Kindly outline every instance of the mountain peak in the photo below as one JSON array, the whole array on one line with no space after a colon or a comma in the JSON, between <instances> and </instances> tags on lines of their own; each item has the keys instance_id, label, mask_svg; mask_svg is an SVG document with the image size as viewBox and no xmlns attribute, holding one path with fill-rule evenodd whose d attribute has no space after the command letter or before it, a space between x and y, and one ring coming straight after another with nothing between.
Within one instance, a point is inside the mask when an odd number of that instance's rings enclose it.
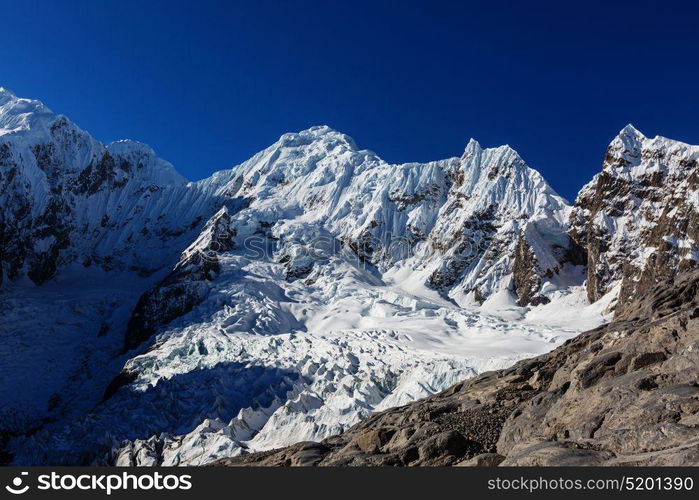
<instances>
[{"instance_id":1,"label":"mountain peak","mask_svg":"<svg viewBox=\"0 0 699 500\"><path fill-rule=\"evenodd\" d=\"M483 150L480 144L476 139L472 138L470 138L468 142L464 151L464 156L465 156L477 153Z\"/></svg>"},{"instance_id":2,"label":"mountain peak","mask_svg":"<svg viewBox=\"0 0 699 500\"><path fill-rule=\"evenodd\" d=\"M283 133L278 142L281 147L298 147L312 144L317 142L332 145L342 144L349 149L358 152L358 148L353 138L326 125L321 125L312 127L296 132Z\"/></svg>"},{"instance_id":3,"label":"mountain peak","mask_svg":"<svg viewBox=\"0 0 699 500\"><path fill-rule=\"evenodd\" d=\"M10 109L18 106L22 108L22 111L31 111L31 108L47 112L51 111L40 101L35 99L21 98L8 88L0 86L0 115L4 114Z\"/></svg>"},{"instance_id":4,"label":"mountain peak","mask_svg":"<svg viewBox=\"0 0 699 500\"><path fill-rule=\"evenodd\" d=\"M633 137L641 140L646 138L645 135L632 125L633 124L628 123L624 128L620 130L618 136Z\"/></svg>"},{"instance_id":5,"label":"mountain peak","mask_svg":"<svg viewBox=\"0 0 699 500\"><path fill-rule=\"evenodd\" d=\"M606 161L604 168L618 168L621 166L633 165L637 164L640 159L641 151L646 137L632 125L628 124L623 128L611 142L607 150L607 154L609 158L622 159L621 164L617 161L612 162Z\"/></svg>"},{"instance_id":6,"label":"mountain peak","mask_svg":"<svg viewBox=\"0 0 699 500\"><path fill-rule=\"evenodd\" d=\"M0 99L6 98L16 98L16 95L9 89L5 87L1 86L0 87Z\"/></svg>"},{"instance_id":7,"label":"mountain peak","mask_svg":"<svg viewBox=\"0 0 699 500\"><path fill-rule=\"evenodd\" d=\"M493 152L501 154L509 154L514 155L521 159L519 153L513 148L510 145L506 144L494 147L487 148L483 148L479 141L473 138L470 138L465 148L463 156L470 156L470 155L486 151L487 152Z\"/></svg>"},{"instance_id":8,"label":"mountain peak","mask_svg":"<svg viewBox=\"0 0 699 500\"><path fill-rule=\"evenodd\" d=\"M29 129L40 123L44 123L47 118L51 120L57 118L55 114L39 100L19 98L11 91L4 87L0 87L0 135Z\"/></svg>"}]
</instances>

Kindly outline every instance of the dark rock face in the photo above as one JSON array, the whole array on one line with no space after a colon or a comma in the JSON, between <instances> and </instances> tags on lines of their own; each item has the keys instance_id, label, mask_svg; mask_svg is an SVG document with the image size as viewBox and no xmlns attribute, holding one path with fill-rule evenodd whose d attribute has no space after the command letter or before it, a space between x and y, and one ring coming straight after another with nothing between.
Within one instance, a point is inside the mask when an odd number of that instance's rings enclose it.
<instances>
[{"instance_id":1,"label":"dark rock face","mask_svg":"<svg viewBox=\"0 0 699 500\"><path fill-rule=\"evenodd\" d=\"M433 272L429 279L429 284L436 289L450 287L461 277L464 270L482 256L488 250L493 254L497 254L500 249L493 241L497 229L495 219L495 210L492 206L485 210L478 212L464 222L460 231L455 231L451 239L446 241L433 236L430 241L432 248L443 253L451 251L445 258L444 263L441 268Z\"/></svg>"},{"instance_id":2,"label":"dark rock face","mask_svg":"<svg viewBox=\"0 0 699 500\"><path fill-rule=\"evenodd\" d=\"M218 465L262 465L283 466L306 465L549 465L699 465L699 383L699 273L694 272L657 285L648 295L635 301L611 323L583 334L550 353L517 364L509 369L488 373L459 384L440 394L373 415L342 434L317 443L301 443L284 449L218 461Z\"/></svg>"},{"instance_id":3,"label":"dark rock face","mask_svg":"<svg viewBox=\"0 0 699 500\"><path fill-rule=\"evenodd\" d=\"M103 401L105 401L111 397L122 387L127 385L137 379L138 374L134 372L126 370L122 370L117 376L112 379L105 389L103 397Z\"/></svg>"},{"instance_id":4,"label":"dark rock face","mask_svg":"<svg viewBox=\"0 0 699 500\"><path fill-rule=\"evenodd\" d=\"M43 172L51 186L46 194L47 198L45 209L39 214L33 214L33 204L30 195L31 187L19 174L22 167L10 143L0 144L0 190L7 194L0 204L0 244L8 278L16 279L24 269L32 281L38 284L44 283L54 275L59 263L59 253L69 245L69 234L73 227L70 218L70 208L62 196L63 185L60 179L59 165L53 147L49 144L35 146L32 151L37 168Z\"/></svg>"},{"instance_id":5,"label":"dark rock face","mask_svg":"<svg viewBox=\"0 0 699 500\"><path fill-rule=\"evenodd\" d=\"M541 273L538 268L536 257L525 237L524 234L521 234L515 250L515 256L513 268L513 279L516 293L518 297L518 303L523 306L530 305L536 306L537 305L548 303L549 299L538 293L541 287Z\"/></svg>"},{"instance_id":6,"label":"dark rock face","mask_svg":"<svg viewBox=\"0 0 699 500\"><path fill-rule=\"evenodd\" d=\"M614 283L621 281L619 301L621 307L633 298L649 292L656 284L677 274L696 268L699 257L699 205L695 200L699 184L699 148L662 138L649 139L629 125L610 145L604 160L603 171L580 191L571 215L569 236L587 252L587 290L590 301L596 301L607 292Z\"/></svg>"},{"instance_id":7,"label":"dark rock face","mask_svg":"<svg viewBox=\"0 0 699 500\"><path fill-rule=\"evenodd\" d=\"M139 299L129 321L125 338L125 349L128 350L136 347L156 332L158 328L189 312L205 298L209 290L209 284L220 270L218 254L233 249L236 232L230 225L231 218L225 205L217 214L208 221L198 239L183 253L181 258L171 273L152 289L144 293Z\"/></svg>"},{"instance_id":8,"label":"dark rock face","mask_svg":"<svg viewBox=\"0 0 699 500\"><path fill-rule=\"evenodd\" d=\"M542 262L532 246L540 245L544 238L536 224L529 224L520 232L514 251L512 271L512 284L513 290L517 297L517 303L521 306L536 306L549 303L550 299L542 293L543 284L545 280L552 278L559 273L564 266L584 266L588 258L583 248L565 234L559 235L558 241L545 243L549 248L549 260Z\"/></svg>"},{"instance_id":9,"label":"dark rock face","mask_svg":"<svg viewBox=\"0 0 699 500\"><path fill-rule=\"evenodd\" d=\"M201 258L196 258L190 263L198 269L194 272L176 270L152 289L144 293L139 299L130 317L125 336L125 350L130 350L138 346L156 332L158 328L189 312L204 299L208 291L207 281L211 280L207 277L212 269L212 265L206 262L201 262Z\"/></svg>"}]
</instances>

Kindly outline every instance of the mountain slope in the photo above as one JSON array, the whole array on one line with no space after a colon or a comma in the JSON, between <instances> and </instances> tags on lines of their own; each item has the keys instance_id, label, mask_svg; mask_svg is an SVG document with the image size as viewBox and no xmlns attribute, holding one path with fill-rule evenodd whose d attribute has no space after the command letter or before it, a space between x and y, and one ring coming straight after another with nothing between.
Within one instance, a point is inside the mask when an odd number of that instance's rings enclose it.
<instances>
[{"instance_id":1,"label":"mountain slope","mask_svg":"<svg viewBox=\"0 0 699 500\"><path fill-rule=\"evenodd\" d=\"M508 465L531 466L592 465L699 465L699 388L695 379L699 368L699 275L695 272L660 284L647 296L636 301L612 323L585 333L547 354L521 362L508 369L489 373L458 384L440 394L373 415L342 434L328 438L319 443L305 442L280 450L221 460L218 465L262 465L266 466L313 465Z\"/></svg>"},{"instance_id":2,"label":"mountain slope","mask_svg":"<svg viewBox=\"0 0 699 500\"><path fill-rule=\"evenodd\" d=\"M56 276L59 269L74 264L106 270L133 270L143 274L150 274L171 263L208 217L215 211L215 195L187 184L169 163L157 157L148 146L132 141L120 141L104 146L63 116L54 114L39 101L18 98L7 90L0 88L0 188L3 194L0 203L0 282L26 276L36 284L41 284Z\"/></svg>"}]
</instances>

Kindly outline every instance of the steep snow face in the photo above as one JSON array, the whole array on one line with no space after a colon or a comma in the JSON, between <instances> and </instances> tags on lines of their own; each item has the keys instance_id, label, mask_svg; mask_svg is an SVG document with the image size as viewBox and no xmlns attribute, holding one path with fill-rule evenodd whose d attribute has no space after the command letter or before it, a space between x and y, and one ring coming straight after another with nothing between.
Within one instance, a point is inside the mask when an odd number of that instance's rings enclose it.
<instances>
[{"instance_id":1,"label":"steep snow face","mask_svg":"<svg viewBox=\"0 0 699 500\"><path fill-rule=\"evenodd\" d=\"M529 168L514 150L506 146L485 150L474 140L470 141L462 157L421 164L389 165L369 151L358 150L351 138L325 127L316 127L297 134L287 134L276 144L233 171L233 179L220 191L230 197L242 197L252 200L250 207L238 215L237 234L245 236L260 230L260 226L250 227L249 222L266 224L279 237L281 246L298 234L297 226L324 231L352 249L358 258L384 272L400 262L406 262L432 286L455 299L470 293L481 300L497 290L509 288L516 293L510 280L517 242L520 236L528 242L542 275L557 273L564 259L561 251L569 247L565 232L566 202L551 189L538 172Z\"/></svg>"},{"instance_id":2,"label":"steep snow face","mask_svg":"<svg viewBox=\"0 0 699 500\"><path fill-rule=\"evenodd\" d=\"M213 197L189 186L169 163L157 157L151 148L135 141L120 141L104 146L64 117L53 113L38 101L18 98L5 89L0 89L0 185L3 195L0 199L0 282L5 278L13 280L25 275L39 285L54 277L60 268L73 263L110 270L133 269L143 273L151 273L172 262L216 207Z\"/></svg>"},{"instance_id":3,"label":"steep snow face","mask_svg":"<svg viewBox=\"0 0 699 500\"><path fill-rule=\"evenodd\" d=\"M588 251L587 289L590 300L596 300L607 292L617 283L621 282L620 303L625 303L627 298L646 293L660 280L696 266L699 259L699 205L696 201L699 197L699 147L660 137L648 138L628 124L611 143L606 154L602 171L580 191L571 215L571 236Z\"/></svg>"}]
</instances>

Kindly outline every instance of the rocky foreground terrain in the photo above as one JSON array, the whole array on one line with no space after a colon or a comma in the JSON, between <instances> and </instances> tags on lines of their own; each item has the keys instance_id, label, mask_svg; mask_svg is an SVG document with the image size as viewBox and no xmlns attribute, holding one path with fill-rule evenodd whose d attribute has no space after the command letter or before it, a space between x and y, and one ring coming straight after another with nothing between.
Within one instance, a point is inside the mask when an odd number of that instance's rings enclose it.
<instances>
[{"instance_id":1,"label":"rocky foreground terrain","mask_svg":"<svg viewBox=\"0 0 699 500\"><path fill-rule=\"evenodd\" d=\"M283 449L218 461L219 465L299 466L391 465L428 466L461 465L561 466L570 465L699 465L699 273L695 272L658 284L649 295L632 303L609 324L584 333L548 354L520 362L508 369L490 372L458 384L439 394L373 415L345 432L319 442L305 442Z\"/></svg>"}]
</instances>

